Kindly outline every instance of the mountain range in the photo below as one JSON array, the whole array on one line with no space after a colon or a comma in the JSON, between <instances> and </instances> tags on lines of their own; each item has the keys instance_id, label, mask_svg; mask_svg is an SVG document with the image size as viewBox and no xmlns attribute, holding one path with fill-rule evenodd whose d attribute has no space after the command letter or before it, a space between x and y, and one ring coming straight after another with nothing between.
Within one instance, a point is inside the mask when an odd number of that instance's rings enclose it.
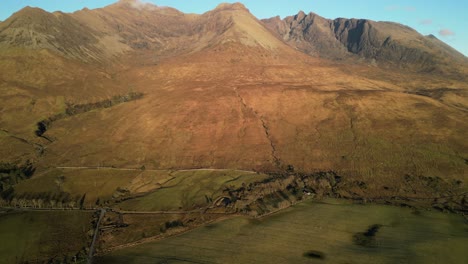
<instances>
[{"instance_id":1,"label":"mountain range","mask_svg":"<svg viewBox=\"0 0 468 264\"><path fill-rule=\"evenodd\" d=\"M404 179L407 175L430 177L463 182L467 180L468 146L466 135L468 128L468 58L432 35L426 37L406 26L391 22L379 22L363 19L326 19L316 14L303 12L284 18L256 19L242 3L220 5L213 10L200 15L183 13L175 9L127 0L98 9L84 9L73 13L47 12L38 8L26 7L0 23L0 143L0 162L12 164L33 164L39 176L56 167L100 167L163 169L224 168L264 171L283 171L293 168L299 172L334 171L354 182L363 182L375 193L399 194L408 192Z\"/></svg>"}]
</instances>

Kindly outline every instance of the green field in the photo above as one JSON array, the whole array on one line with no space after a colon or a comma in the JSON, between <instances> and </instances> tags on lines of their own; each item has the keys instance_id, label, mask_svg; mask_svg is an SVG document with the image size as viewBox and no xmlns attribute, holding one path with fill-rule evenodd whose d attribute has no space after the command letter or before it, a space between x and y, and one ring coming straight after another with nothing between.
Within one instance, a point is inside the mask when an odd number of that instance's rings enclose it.
<instances>
[{"instance_id":1,"label":"green field","mask_svg":"<svg viewBox=\"0 0 468 264\"><path fill-rule=\"evenodd\" d=\"M222 190L229 186L240 187L243 183L247 184L265 179L268 175L236 170L185 170L177 171L163 170L157 171L153 170L131 170L107 168L103 169L52 169L42 174L21 182L15 186L15 193L17 197L24 197L29 200L36 198L60 200L59 197L68 196L70 200L74 201L74 206L78 208L80 200L84 197L84 206L91 207L104 204L108 205L125 197L130 199L116 205L123 210L138 210L142 211L191 209L197 206L204 206L222 194ZM44 202L44 207L50 207L49 202Z\"/></svg>"},{"instance_id":2,"label":"green field","mask_svg":"<svg viewBox=\"0 0 468 264\"><path fill-rule=\"evenodd\" d=\"M15 191L17 195L21 195L32 196L41 194L49 196L63 192L69 194L73 199L80 200L84 195L84 206L95 206L98 200L101 203L111 200L117 196L122 195L118 190L125 190L128 194L132 194L149 191L160 187L160 185L171 178L170 171L121 170L117 169L103 168L105 169L52 169L40 175L35 176L28 180L21 182L15 186Z\"/></svg>"},{"instance_id":3,"label":"green field","mask_svg":"<svg viewBox=\"0 0 468 264\"><path fill-rule=\"evenodd\" d=\"M105 220L100 224L104 229L100 234L99 238L98 251L105 250L127 244L141 241L143 239L154 239L179 233L203 224L205 222L212 221L224 215L216 214L202 214L198 213L176 214L125 214L119 215L108 212L106 215ZM106 226L111 225L117 222L119 218L125 223L125 227L106 229Z\"/></svg>"},{"instance_id":4,"label":"green field","mask_svg":"<svg viewBox=\"0 0 468 264\"><path fill-rule=\"evenodd\" d=\"M66 258L70 260L81 251L89 246L90 239L88 233L92 228L92 213L75 211L37 212L12 212L0 214L0 263L47 263L51 258L61 262Z\"/></svg>"},{"instance_id":5,"label":"green field","mask_svg":"<svg viewBox=\"0 0 468 264\"><path fill-rule=\"evenodd\" d=\"M241 187L243 183L247 185L253 182L260 181L267 178L267 175L233 170L219 171L200 170L198 171L179 171L172 174L174 178L161 186L161 188L140 198L132 199L124 202L117 205L117 207L123 210L146 211L192 209L208 205L222 194L224 189L229 186Z\"/></svg>"},{"instance_id":6,"label":"green field","mask_svg":"<svg viewBox=\"0 0 468 264\"><path fill-rule=\"evenodd\" d=\"M468 253L465 248L468 243L468 226L461 216L430 211L417 211L412 209L387 206L346 204L329 199L327 203L307 202L295 206L282 212L259 220L242 217L237 217L196 229L190 232L163 240L116 251L96 259L96 263L468 263Z\"/></svg>"}]
</instances>

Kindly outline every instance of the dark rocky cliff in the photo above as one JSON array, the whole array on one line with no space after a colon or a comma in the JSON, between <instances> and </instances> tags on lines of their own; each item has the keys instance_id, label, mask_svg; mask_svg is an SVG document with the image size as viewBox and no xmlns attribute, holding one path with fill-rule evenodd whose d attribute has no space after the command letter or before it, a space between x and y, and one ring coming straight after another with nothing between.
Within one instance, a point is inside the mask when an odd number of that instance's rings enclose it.
<instances>
[{"instance_id":1,"label":"dark rocky cliff","mask_svg":"<svg viewBox=\"0 0 468 264\"><path fill-rule=\"evenodd\" d=\"M301 11L296 15L287 17L282 20L278 17L262 20L265 26L291 46L308 54L338 60L354 57L365 59L369 62L387 66L391 65L399 67L411 68L416 71L429 72L437 71L442 73L447 72L454 72L459 65L468 65L468 60L465 56L433 36L424 36L411 28L394 22L378 22L365 19L349 19L341 18L330 20L313 13L306 14Z\"/></svg>"}]
</instances>

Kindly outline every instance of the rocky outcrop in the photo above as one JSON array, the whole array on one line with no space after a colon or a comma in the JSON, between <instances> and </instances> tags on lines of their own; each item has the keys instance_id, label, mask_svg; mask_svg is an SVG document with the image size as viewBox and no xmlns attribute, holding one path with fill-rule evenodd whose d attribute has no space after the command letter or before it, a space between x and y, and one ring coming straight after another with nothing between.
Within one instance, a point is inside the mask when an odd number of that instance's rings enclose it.
<instances>
[{"instance_id":1,"label":"rocky outcrop","mask_svg":"<svg viewBox=\"0 0 468 264\"><path fill-rule=\"evenodd\" d=\"M264 24L284 41L290 45L310 55L334 59L339 59L344 58L350 55L345 47L336 38L332 30L330 21L312 13L307 15L301 11L297 15L287 17L282 20L278 17L263 20Z\"/></svg>"},{"instance_id":2,"label":"rocky outcrop","mask_svg":"<svg viewBox=\"0 0 468 264\"><path fill-rule=\"evenodd\" d=\"M329 58L337 60L353 57L362 58L381 65L394 65L400 67L412 68L417 71L431 72L435 71L444 72L449 68L454 72L459 64L468 65L468 59L462 54L458 52L433 36L425 37L409 27L394 22L377 22L365 19L350 19L340 18L333 20L323 18L313 13L306 14L301 11L296 15L287 17L282 20L278 17L263 20L263 23L279 37L293 47L311 55Z\"/></svg>"}]
</instances>

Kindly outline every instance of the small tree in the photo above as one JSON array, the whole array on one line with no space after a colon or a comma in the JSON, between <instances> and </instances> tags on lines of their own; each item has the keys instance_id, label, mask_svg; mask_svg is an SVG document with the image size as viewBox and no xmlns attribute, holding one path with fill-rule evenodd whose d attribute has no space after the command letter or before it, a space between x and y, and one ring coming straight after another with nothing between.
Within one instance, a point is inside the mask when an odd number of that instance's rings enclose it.
<instances>
[{"instance_id":1,"label":"small tree","mask_svg":"<svg viewBox=\"0 0 468 264\"><path fill-rule=\"evenodd\" d=\"M81 198L79 202L79 206L81 210L82 209L84 208L84 204L86 197L86 192Z\"/></svg>"}]
</instances>

